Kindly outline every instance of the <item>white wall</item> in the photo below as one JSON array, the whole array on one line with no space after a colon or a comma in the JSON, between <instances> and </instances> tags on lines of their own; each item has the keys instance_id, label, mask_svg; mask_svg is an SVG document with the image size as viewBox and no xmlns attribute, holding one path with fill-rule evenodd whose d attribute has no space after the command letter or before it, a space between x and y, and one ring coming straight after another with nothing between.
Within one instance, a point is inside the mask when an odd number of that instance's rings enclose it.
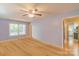
<instances>
[{"instance_id":1,"label":"white wall","mask_svg":"<svg viewBox=\"0 0 79 59\"><path fill-rule=\"evenodd\" d=\"M41 20L37 19L32 22L32 36L37 39L41 40L50 44L55 45L59 47L63 47L63 20L66 18L74 16L79 15L79 9L75 10L72 10L68 12L63 12L65 13L58 14L54 16L52 15L46 18Z\"/></svg>"}]
</instances>

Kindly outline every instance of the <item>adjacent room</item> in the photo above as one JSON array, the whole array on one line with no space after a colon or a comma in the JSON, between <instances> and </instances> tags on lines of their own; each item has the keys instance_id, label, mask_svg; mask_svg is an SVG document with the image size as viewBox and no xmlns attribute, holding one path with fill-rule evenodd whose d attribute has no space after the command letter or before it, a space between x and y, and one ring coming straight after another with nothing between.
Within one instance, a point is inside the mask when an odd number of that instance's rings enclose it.
<instances>
[{"instance_id":1,"label":"adjacent room","mask_svg":"<svg viewBox=\"0 0 79 59\"><path fill-rule=\"evenodd\" d=\"M0 56L78 56L79 54L79 8L79 4L71 3L0 3Z\"/></svg>"}]
</instances>

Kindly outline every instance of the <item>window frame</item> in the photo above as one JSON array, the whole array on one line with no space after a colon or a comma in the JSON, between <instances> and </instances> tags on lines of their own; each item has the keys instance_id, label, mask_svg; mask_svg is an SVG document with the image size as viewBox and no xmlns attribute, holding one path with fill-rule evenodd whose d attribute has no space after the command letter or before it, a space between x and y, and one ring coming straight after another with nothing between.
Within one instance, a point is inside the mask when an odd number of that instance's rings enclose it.
<instances>
[{"instance_id":1,"label":"window frame","mask_svg":"<svg viewBox=\"0 0 79 59\"><path fill-rule=\"evenodd\" d=\"M19 23L9 23L9 36L14 36L26 35L26 24L22 23L18 24ZM18 34L14 34L12 35L11 31L11 27L13 26L10 25L17 25L18 31L15 32ZM22 24L22 28L20 29L20 27ZM20 30L24 31L22 32L20 32ZM14 26L15 28L17 27L15 26ZM23 26L24 26L24 27L23 28Z\"/></svg>"}]
</instances>

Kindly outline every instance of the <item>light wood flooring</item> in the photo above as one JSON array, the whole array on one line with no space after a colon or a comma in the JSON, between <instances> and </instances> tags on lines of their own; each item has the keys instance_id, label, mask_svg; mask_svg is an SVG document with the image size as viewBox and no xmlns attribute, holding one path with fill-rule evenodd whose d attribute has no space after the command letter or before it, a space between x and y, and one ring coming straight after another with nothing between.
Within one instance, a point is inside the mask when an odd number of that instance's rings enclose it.
<instances>
[{"instance_id":1,"label":"light wood flooring","mask_svg":"<svg viewBox=\"0 0 79 59\"><path fill-rule=\"evenodd\" d=\"M65 55L63 52L63 50L53 46L46 44L43 43L33 39L26 38L24 39L19 39L10 41L6 41L0 42L0 56L58 56Z\"/></svg>"}]
</instances>

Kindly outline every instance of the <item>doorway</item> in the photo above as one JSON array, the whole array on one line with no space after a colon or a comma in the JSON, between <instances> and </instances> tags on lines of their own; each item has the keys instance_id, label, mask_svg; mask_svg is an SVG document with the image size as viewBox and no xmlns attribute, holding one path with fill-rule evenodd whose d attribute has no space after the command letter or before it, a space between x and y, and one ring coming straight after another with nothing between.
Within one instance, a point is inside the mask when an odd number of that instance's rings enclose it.
<instances>
[{"instance_id":1,"label":"doorway","mask_svg":"<svg viewBox=\"0 0 79 59\"><path fill-rule=\"evenodd\" d=\"M71 17L73 18L68 18L64 20L63 24L64 26L63 25L64 29L64 48L65 52L69 54L70 55L79 55L78 53L79 51L78 52L79 46L79 17Z\"/></svg>"}]
</instances>

